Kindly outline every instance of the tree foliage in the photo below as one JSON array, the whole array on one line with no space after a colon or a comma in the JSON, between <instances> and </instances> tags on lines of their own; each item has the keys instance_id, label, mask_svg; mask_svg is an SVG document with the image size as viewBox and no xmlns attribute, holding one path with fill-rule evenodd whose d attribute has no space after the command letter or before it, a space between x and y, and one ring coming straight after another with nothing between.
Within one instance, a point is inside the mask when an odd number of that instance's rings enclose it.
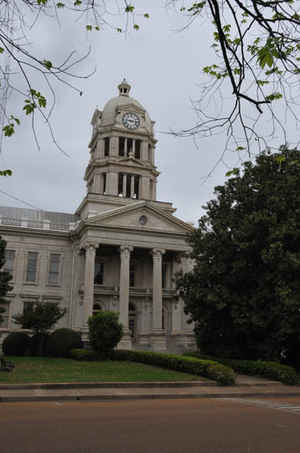
<instances>
[{"instance_id":1,"label":"tree foliage","mask_svg":"<svg viewBox=\"0 0 300 453\"><path fill-rule=\"evenodd\" d=\"M203 68L202 88L194 105L199 118L195 126L183 131L179 135L195 135L206 136L226 131L228 138L226 146L239 152L249 151L253 142L264 148L267 135L281 139L280 143L288 141L281 113L284 105L287 120L293 119L298 123L300 37L299 36L300 14L299 2L295 0L250 0L246 2L239 0L205 0L198 2L191 0L165 0L160 3L173 7L190 22L198 21L200 39L203 21L212 23L211 47L215 50L215 60ZM77 83L91 74L78 74L78 67L90 53L78 56L72 48L62 61L54 61L40 49L32 48L30 41L30 31L38 22L53 20L61 24L70 16L80 19L79 23L87 32L107 30L118 33L126 33L130 30L138 31L151 16L151 3L148 12L143 11L143 2L139 0L119 0L115 2L87 0L66 0L55 2L48 0L0 0L0 44L2 81L12 90L22 98L21 111L11 113L3 110L7 122L2 130L6 136L11 136L20 123L21 113L31 118L35 142L39 144L35 126L36 116L40 115L47 123L54 141L58 146L50 120L56 101L57 84L64 84L81 95L83 91ZM229 100L224 98L228 86L232 93ZM9 58L13 68L8 71L5 58ZM16 82L17 73L22 77ZM264 121L262 127L262 117L271 121Z\"/></svg>"},{"instance_id":2,"label":"tree foliage","mask_svg":"<svg viewBox=\"0 0 300 453\"><path fill-rule=\"evenodd\" d=\"M288 118L298 123L297 105L299 105L300 13L299 2L292 0L251 0L246 2L239 0L207 0L199 2L183 2L187 5L178 7L190 20L207 19L213 23L212 47L215 52L216 60L202 69L210 81L203 83L198 102L193 103L200 119L194 127L181 133L185 135L195 135L206 136L219 133L225 129L228 137L226 146L239 152L246 151L250 154L250 147L257 143L260 148L265 148L266 142L270 137L281 136L281 141L287 142L286 128L281 114L283 106ZM233 96L225 102L224 91L229 85ZM275 105L281 100L280 110Z\"/></svg>"},{"instance_id":3,"label":"tree foliage","mask_svg":"<svg viewBox=\"0 0 300 453\"><path fill-rule=\"evenodd\" d=\"M15 323L20 326L24 329L28 329L32 330L35 335L44 335L64 316L66 312L65 308L60 308L58 302L42 302L44 303L36 302L38 303L33 303L31 307L27 309L21 314L15 315L13 318Z\"/></svg>"},{"instance_id":4,"label":"tree foliage","mask_svg":"<svg viewBox=\"0 0 300 453\"><path fill-rule=\"evenodd\" d=\"M46 24L50 21L56 21L59 28L68 17L72 17L79 22L78 27L83 27L87 32L98 31L106 28L122 34L131 23L134 30L138 30L140 26L128 20L128 16L134 17L135 8L125 0L113 6L105 0L65 0L61 1L43 0L0 0L0 77L2 90L7 98L8 91L21 98L20 107L17 112L10 113L5 106L1 106L0 115L7 119L2 131L6 137L12 136L21 122L22 116L30 117L35 143L39 148L39 143L35 118L40 117L48 125L49 131L56 146L63 151L57 142L51 122L51 118L56 102L56 94L58 86L62 84L71 89L81 96L83 92L83 88L77 84L90 76L95 72L79 74L79 69L90 53L90 47L83 55L78 55L76 47L68 51L63 59L50 59L43 50L38 47L38 42L34 42L32 47L31 36L32 29L40 22ZM125 23L124 28L112 24L111 19L116 13ZM149 14L145 13L142 17L149 18Z\"/></svg>"},{"instance_id":5,"label":"tree foliage","mask_svg":"<svg viewBox=\"0 0 300 453\"><path fill-rule=\"evenodd\" d=\"M189 239L195 264L193 271L183 276L178 283L182 288L186 311L196 323L196 332L199 344L205 350L210 353L250 359L280 359L283 354L294 360L293 356L300 346L300 194L299 190L300 176L300 151L283 148L277 154L263 153L259 154L255 163L249 162L244 163L242 171L235 169L234 174L224 185L215 188L216 198L208 202L205 208L207 213L199 219L199 227L191 235Z\"/></svg>"},{"instance_id":6,"label":"tree foliage","mask_svg":"<svg viewBox=\"0 0 300 453\"><path fill-rule=\"evenodd\" d=\"M90 317L88 321L89 331L89 340L92 348L104 358L109 356L117 345L121 339L123 334L123 329L122 325L118 322L118 314L113 312L107 311L97 313L96 315Z\"/></svg>"},{"instance_id":7,"label":"tree foliage","mask_svg":"<svg viewBox=\"0 0 300 453\"><path fill-rule=\"evenodd\" d=\"M12 280L12 276L9 272L2 270L3 266L5 263L5 257L6 241L1 238L1 235L0 237L0 324L1 324L3 320L3 316L2 315L5 311L4 307L2 306L1 308L1 305L8 303L6 297L8 292L12 290L13 287L8 283Z\"/></svg>"}]
</instances>

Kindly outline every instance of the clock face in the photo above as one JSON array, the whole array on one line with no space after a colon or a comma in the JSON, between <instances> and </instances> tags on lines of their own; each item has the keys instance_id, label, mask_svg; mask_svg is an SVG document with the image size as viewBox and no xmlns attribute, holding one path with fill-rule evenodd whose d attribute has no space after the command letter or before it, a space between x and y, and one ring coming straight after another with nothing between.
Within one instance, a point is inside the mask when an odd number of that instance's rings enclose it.
<instances>
[{"instance_id":1,"label":"clock face","mask_svg":"<svg viewBox=\"0 0 300 453\"><path fill-rule=\"evenodd\" d=\"M123 116L122 121L124 126L129 129L134 129L138 128L140 124L140 120L138 116L134 113L125 113Z\"/></svg>"}]
</instances>

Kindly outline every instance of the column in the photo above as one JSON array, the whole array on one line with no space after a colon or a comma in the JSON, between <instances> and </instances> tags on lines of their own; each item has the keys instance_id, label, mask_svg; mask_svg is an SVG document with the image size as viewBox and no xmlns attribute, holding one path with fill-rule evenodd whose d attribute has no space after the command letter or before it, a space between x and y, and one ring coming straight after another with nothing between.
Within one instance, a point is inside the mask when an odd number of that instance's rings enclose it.
<instances>
[{"instance_id":1,"label":"column","mask_svg":"<svg viewBox=\"0 0 300 453\"><path fill-rule=\"evenodd\" d=\"M94 187L93 192L98 194L102 193L102 189L101 184L102 180L101 176L103 175L99 174L95 174L94 177Z\"/></svg>"},{"instance_id":2,"label":"column","mask_svg":"<svg viewBox=\"0 0 300 453\"><path fill-rule=\"evenodd\" d=\"M111 140L110 147L110 156L113 157L118 157L118 136L113 136L109 139Z\"/></svg>"},{"instance_id":3,"label":"column","mask_svg":"<svg viewBox=\"0 0 300 453\"><path fill-rule=\"evenodd\" d=\"M148 142L144 140L143 140L141 144L141 160L143 161L147 161L148 159Z\"/></svg>"},{"instance_id":4,"label":"column","mask_svg":"<svg viewBox=\"0 0 300 453\"><path fill-rule=\"evenodd\" d=\"M125 199L126 195L126 186L127 178L127 174L123 174L123 196Z\"/></svg>"},{"instance_id":5,"label":"column","mask_svg":"<svg viewBox=\"0 0 300 453\"><path fill-rule=\"evenodd\" d=\"M151 199L150 190L150 178L147 176L142 176L141 179L140 194L140 198L143 199L147 199L145 200Z\"/></svg>"},{"instance_id":6,"label":"column","mask_svg":"<svg viewBox=\"0 0 300 453\"><path fill-rule=\"evenodd\" d=\"M95 265L96 245L90 243L85 246L85 259L84 282L84 291L83 310L84 312L83 327L86 328L88 327L88 318L92 315L94 298L94 281Z\"/></svg>"},{"instance_id":7,"label":"column","mask_svg":"<svg viewBox=\"0 0 300 453\"><path fill-rule=\"evenodd\" d=\"M99 140L98 140L95 153L95 158L98 159L103 159L104 155L104 141L105 140L101 139Z\"/></svg>"},{"instance_id":8,"label":"column","mask_svg":"<svg viewBox=\"0 0 300 453\"><path fill-rule=\"evenodd\" d=\"M131 180L130 178L131 188L131 198L133 198L134 192L134 186L135 180L134 175L132 175L130 176Z\"/></svg>"},{"instance_id":9,"label":"column","mask_svg":"<svg viewBox=\"0 0 300 453\"><path fill-rule=\"evenodd\" d=\"M167 347L166 342L166 336L162 328L162 256L166 251L162 249L158 249L154 248L152 251L153 263L153 286L152 293L153 291L152 312L152 350L160 352L166 351Z\"/></svg>"},{"instance_id":10,"label":"column","mask_svg":"<svg viewBox=\"0 0 300 453\"><path fill-rule=\"evenodd\" d=\"M131 349L132 346L130 334L128 326L129 299L129 281L130 259L130 255L133 250L133 247L126 245L120 246L120 286L119 305L119 309L120 313L119 318L120 323L123 325L123 336L118 346L118 349Z\"/></svg>"},{"instance_id":11,"label":"column","mask_svg":"<svg viewBox=\"0 0 300 453\"><path fill-rule=\"evenodd\" d=\"M166 251L159 249L152 249L153 265L153 326L152 324L153 329L162 329L162 256Z\"/></svg>"},{"instance_id":12,"label":"column","mask_svg":"<svg viewBox=\"0 0 300 453\"><path fill-rule=\"evenodd\" d=\"M106 188L106 193L110 195L117 195L118 187L118 173L110 172L107 173Z\"/></svg>"}]
</instances>

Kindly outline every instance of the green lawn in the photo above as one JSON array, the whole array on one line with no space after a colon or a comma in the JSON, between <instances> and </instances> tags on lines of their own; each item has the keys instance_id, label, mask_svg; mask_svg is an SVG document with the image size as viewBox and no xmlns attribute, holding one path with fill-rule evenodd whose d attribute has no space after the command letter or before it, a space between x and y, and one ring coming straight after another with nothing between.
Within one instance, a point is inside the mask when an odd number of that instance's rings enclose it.
<instances>
[{"instance_id":1,"label":"green lawn","mask_svg":"<svg viewBox=\"0 0 300 453\"><path fill-rule=\"evenodd\" d=\"M31 357L9 357L9 359L15 363L16 367L11 373L0 372L0 383L10 383L65 382L99 382L103 381L107 382L118 381L122 382L135 381L162 381L199 380L198 376L193 375L160 368L153 366L138 363L121 361L88 362L59 358ZM201 380L206 380L202 377Z\"/></svg>"}]
</instances>

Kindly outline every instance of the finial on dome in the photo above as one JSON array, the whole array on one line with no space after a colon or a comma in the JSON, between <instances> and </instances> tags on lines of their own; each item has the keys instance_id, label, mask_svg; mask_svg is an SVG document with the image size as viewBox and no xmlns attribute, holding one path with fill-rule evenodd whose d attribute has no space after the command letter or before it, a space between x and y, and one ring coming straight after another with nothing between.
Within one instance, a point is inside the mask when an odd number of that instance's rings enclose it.
<instances>
[{"instance_id":1,"label":"finial on dome","mask_svg":"<svg viewBox=\"0 0 300 453\"><path fill-rule=\"evenodd\" d=\"M127 82L125 78L124 78L122 82L118 85L119 93L120 96L129 96L129 94L131 87L128 82Z\"/></svg>"}]
</instances>

